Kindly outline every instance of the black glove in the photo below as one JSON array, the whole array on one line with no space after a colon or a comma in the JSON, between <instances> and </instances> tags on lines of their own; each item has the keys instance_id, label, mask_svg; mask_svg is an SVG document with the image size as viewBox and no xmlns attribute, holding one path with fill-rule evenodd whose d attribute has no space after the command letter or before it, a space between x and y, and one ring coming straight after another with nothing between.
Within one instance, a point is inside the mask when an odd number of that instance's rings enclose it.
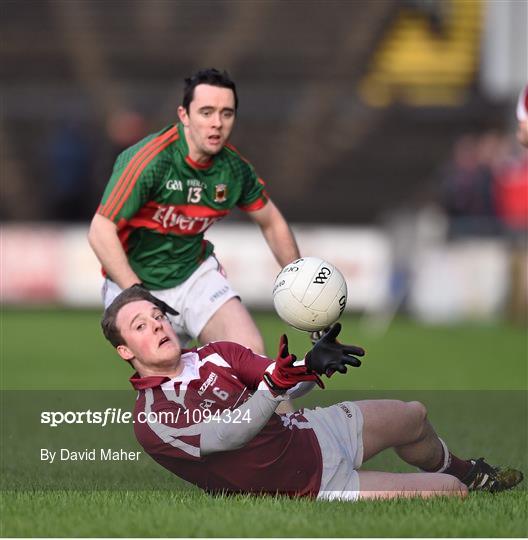
<instances>
[{"instance_id":1,"label":"black glove","mask_svg":"<svg viewBox=\"0 0 528 540\"><path fill-rule=\"evenodd\" d=\"M336 339L341 329L341 323L335 323L315 344L311 351L306 354L305 361L308 369L319 374L325 374L329 377L336 371L343 373L347 373L347 365L357 367L361 366L361 361L356 356L364 357L365 351L360 347L340 344Z\"/></svg>"}]
</instances>

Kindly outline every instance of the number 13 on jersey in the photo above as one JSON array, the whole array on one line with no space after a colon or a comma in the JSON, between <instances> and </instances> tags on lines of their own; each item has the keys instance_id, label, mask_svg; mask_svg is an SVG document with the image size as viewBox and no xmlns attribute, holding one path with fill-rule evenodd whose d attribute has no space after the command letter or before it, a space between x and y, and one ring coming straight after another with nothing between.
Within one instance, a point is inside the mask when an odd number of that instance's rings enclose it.
<instances>
[{"instance_id":1,"label":"number 13 on jersey","mask_svg":"<svg viewBox=\"0 0 528 540\"><path fill-rule=\"evenodd\" d=\"M201 198L202 187L189 187L187 199L187 202L192 203L196 203L200 202Z\"/></svg>"}]
</instances>

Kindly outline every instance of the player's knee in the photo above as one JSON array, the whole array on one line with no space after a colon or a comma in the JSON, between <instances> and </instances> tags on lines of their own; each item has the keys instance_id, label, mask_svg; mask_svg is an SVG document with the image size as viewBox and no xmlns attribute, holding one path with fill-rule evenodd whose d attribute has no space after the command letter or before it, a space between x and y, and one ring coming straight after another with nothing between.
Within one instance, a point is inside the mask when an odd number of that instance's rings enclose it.
<instances>
[{"instance_id":1,"label":"player's knee","mask_svg":"<svg viewBox=\"0 0 528 540\"><path fill-rule=\"evenodd\" d=\"M469 490L467 486L460 481L458 481L457 486L457 490L458 494L462 497L464 497L468 496L469 492Z\"/></svg>"},{"instance_id":2,"label":"player's knee","mask_svg":"<svg viewBox=\"0 0 528 540\"><path fill-rule=\"evenodd\" d=\"M427 476L431 478L430 486L436 491L446 495L464 497L468 495L468 487L453 475L444 473L427 473Z\"/></svg>"},{"instance_id":3,"label":"player's knee","mask_svg":"<svg viewBox=\"0 0 528 540\"><path fill-rule=\"evenodd\" d=\"M251 349L251 351L257 354L264 355L265 355L265 350L264 343L262 339L254 339L249 342L249 343L245 345L247 348Z\"/></svg>"},{"instance_id":4,"label":"player's knee","mask_svg":"<svg viewBox=\"0 0 528 540\"><path fill-rule=\"evenodd\" d=\"M457 495L461 497L465 497L467 496L469 492L468 488L465 484L455 477L451 475L449 489Z\"/></svg>"},{"instance_id":5,"label":"player's knee","mask_svg":"<svg viewBox=\"0 0 528 540\"><path fill-rule=\"evenodd\" d=\"M423 423L426 421L428 412L426 406L422 403L418 401L407 402L407 407L410 409L411 413L418 423Z\"/></svg>"},{"instance_id":6,"label":"player's knee","mask_svg":"<svg viewBox=\"0 0 528 540\"><path fill-rule=\"evenodd\" d=\"M412 424L415 428L417 436L418 438L422 435L427 419L427 410L426 406L422 403L418 401L412 401L406 403L406 407L411 420Z\"/></svg>"},{"instance_id":7,"label":"player's knee","mask_svg":"<svg viewBox=\"0 0 528 540\"><path fill-rule=\"evenodd\" d=\"M238 338L236 341L241 345L249 349L256 354L265 355L265 349L263 340L261 336L257 333L252 335L246 335L242 338Z\"/></svg>"},{"instance_id":8,"label":"player's knee","mask_svg":"<svg viewBox=\"0 0 528 540\"><path fill-rule=\"evenodd\" d=\"M247 339L248 344L246 346L251 349L254 353L258 354L265 355L265 347L263 338L259 331L255 327L252 332L248 332Z\"/></svg>"}]
</instances>

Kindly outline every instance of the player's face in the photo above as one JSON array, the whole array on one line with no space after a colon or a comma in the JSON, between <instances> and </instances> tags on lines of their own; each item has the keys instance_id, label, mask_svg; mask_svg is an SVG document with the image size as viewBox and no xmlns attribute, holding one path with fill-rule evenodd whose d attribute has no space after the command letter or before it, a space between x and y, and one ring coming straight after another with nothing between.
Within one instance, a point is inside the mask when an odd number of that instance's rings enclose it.
<instances>
[{"instance_id":1,"label":"player's face","mask_svg":"<svg viewBox=\"0 0 528 540\"><path fill-rule=\"evenodd\" d=\"M220 151L228 140L234 125L235 115L235 101L234 94L231 89L213 86L205 84L200 84L195 88L193 100L190 104L188 113L182 106L177 109L180 120L184 126L190 158L198 162L207 162Z\"/></svg>"},{"instance_id":2,"label":"player's face","mask_svg":"<svg viewBox=\"0 0 528 540\"><path fill-rule=\"evenodd\" d=\"M167 317L153 304L146 300L138 300L124 306L117 315L116 324L120 331L126 345L120 345L117 349L120 356L126 360L133 361L135 367L142 374L171 374L178 369L181 354L181 350L178 339Z\"/></svg>"}]
</instances>

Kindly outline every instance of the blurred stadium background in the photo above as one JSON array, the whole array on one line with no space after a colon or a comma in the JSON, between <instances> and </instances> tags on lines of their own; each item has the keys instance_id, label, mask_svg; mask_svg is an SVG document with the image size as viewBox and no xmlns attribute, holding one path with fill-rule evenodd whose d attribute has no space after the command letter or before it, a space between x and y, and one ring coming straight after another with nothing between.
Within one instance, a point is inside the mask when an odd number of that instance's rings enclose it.
<instances>
[{"instance_id":1,"label":"blurred stadium background","mask_svg":"<svg viewBox=\"0 0 528 540\"><path fill-rule=\"evenodd\" d=\"M362 367L345 377L333 377L314 398L330 403L344 399L395 397L424 400L439 431L462 456L485 455L492 462L527 469L527 419L528 205L528 156L515 140L517 96L528 79L528 1L519 0L0 0L1 152L0 372L3 452L0 461L5 517L0 536L316 536L485 537L526 536L526 487L499 498L474 497L461 505L449 501L339 505L298 501L214 499L200 493L174 489L177 480L148 459L133 468L41 464L32 446L86 448L96 443L91 432L79 439L77 430L49 432L33 412L56 398L61 408L77 409L76 398L101 406L104 391L127 389L126 393L107 392L105 399L132 404L128 366L119 362L99 331L101 274L85 235L117 154L146 134L175 121L184 77L205 66L228 70L237 83L241 105L233 139L267 182L271 195L296 230L302 253L332 260L347 277L350 313L344 316L343 340L363 344L369 353ZM278 269L258 231L240 211L208 232L233 284L256 315L270 354L275 350L278 334L288 329L271 310L271 287ZM97 445L137 445L131 433L108 431L97 435ZM386 470L404 470L391 453L383 453L369 466ZM145 477L162 491L128 491L131 471L143 489ZM307 350L307 335L290 330L291 351ZM50 486L71 488L78 481L87 491L45 491Z\"/></svg>"},{"instance_id":2,"label":"blurred stadium background","mask_svg":"<svg viewBox=\"0 0 528 540\"><path fill-rule=\"evenodd\" d=\"M365 315L365 320L384 328L398 311L428 322L507 319L525 324L528 300L528 260L526 241L528 218L528 174L526 153L515 140L515 102L527 78L527 3L523 0L468 0L188 1L2 0L0 61L2 76L2 110L0 119L2 259L1 301L5 305L50 304L99 307L100 272L86 241L86 232L118 151L176 119L183 78L202 67L226 68L238 84L241 106L233 139L267 182L272 196L297 231L302 253L326 257L345 272L349 287L349 309ZM209 233L233 283L251 307L269 309L271 284L278 269L255 229L239 211Z\"/></svg>"}]
</instances>

